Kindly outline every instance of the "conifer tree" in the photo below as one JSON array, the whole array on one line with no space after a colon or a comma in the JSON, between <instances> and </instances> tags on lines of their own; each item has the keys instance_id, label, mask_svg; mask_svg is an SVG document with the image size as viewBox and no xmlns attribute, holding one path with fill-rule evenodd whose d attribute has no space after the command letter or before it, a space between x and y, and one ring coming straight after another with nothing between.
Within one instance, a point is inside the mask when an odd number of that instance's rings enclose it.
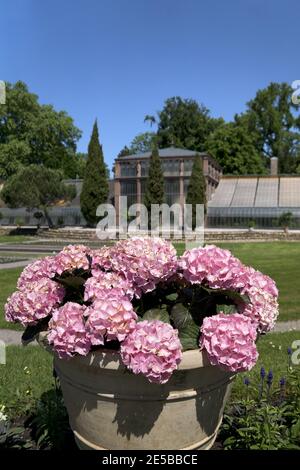
<instances>
[{"instance_id":1,"label":"conifer tree","mask_svg":"<svg viewBox=\"0 0 300 470\"><path fill-rule=\"evenodd\" d=\"M150 159L149 167L149 171L144 198L144 203L149 212L150 217L151 204L162 204L164 201L164 180L162 167L158 149L156 145L153 148Z\"/></svg>"},{"instance_id":2,"label":"conifer tree","mask_svg":"<svg viewBox=\"0 0 300 470\"><path fill-rule=\"evenodd\" d=\"M109 187L107 169L104 160L102 148L99 141L99 137L97 121L95 121L91 137L88 148L88 154L82 189L80 198L81 210L83 215L87 221L88 225L93 226L97 223L98 219L96 215L96 210L99 205L107 202L109 191Z\"/></svg>"},{"instance_id":3,"label":"conifer tree","mask_svg":"<svg viewBox=\"0 0 300 470\"><path fill-rule=\"evenodd\" d=\"M203 166L201 156L196 154L195 158L189 183L186 201L186 204L192 204L192 228L195 229L196 225L196 204L204 204L204 209L206 212L206 181L203 172Z\"/></svg>"}]
</instances>

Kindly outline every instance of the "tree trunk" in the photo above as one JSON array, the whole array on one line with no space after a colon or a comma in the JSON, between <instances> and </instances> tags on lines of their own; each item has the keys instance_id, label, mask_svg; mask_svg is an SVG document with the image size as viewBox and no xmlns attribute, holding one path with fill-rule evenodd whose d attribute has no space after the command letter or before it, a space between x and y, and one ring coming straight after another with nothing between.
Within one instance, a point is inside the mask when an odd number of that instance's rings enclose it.
<instances>
[{"instance_id":1,"label":"tree trunk","mask_svg":"<svg viewBox=\"0 0 300 470\"><path fill-rule=\"evenodd\" d=\"M46 207L43 208L44 215L47 221L49 228L54 228L54 225L52 220L50 216Z\"/></svg>"}]
</instances>

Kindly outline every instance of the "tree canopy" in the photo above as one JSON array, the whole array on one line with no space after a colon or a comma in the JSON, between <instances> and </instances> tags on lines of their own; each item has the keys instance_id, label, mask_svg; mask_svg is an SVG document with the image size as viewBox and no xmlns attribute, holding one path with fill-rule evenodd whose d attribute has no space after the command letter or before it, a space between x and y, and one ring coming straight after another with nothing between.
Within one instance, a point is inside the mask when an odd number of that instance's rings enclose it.
<instances>
[{"instance_id":1,"label":"tree canopy","mask_svg":"<svg viewBox=\"0 0 300 470\"><path fill-rule=\"evenodd\" d=\"M37 209L42 210L51 228L53 225L51 218L48 212L48 208L61 200L70 200L74 198L76 192L74 186L67 186L62 181L62 172L57 170L50 169L42 165L32 164L28 166L20 168L17 172L8 179L1 192L1 198L10 208L25 207L30 210Z\"/></svg>"},{"instance_id":2,"label":"tree canopy","mask_svg":"<svg viewBox=\"0 0 300 470\"><path fill-rule=\"evenodd\" d=\"M247 109L245 113L235 116L236 123L246 127L247 131L252 137L257 150L268 164L271 157L278 157L279 161L279 171L283 173L292 173L296 171L300 156L300 115L296 113L300 110L300 106L293 103L292 98L293 89L288 83L271 83L268 87L257 91L256 96L247 103Z\"/></svg>"},{"instance_id":3,"label":"tree canopy","mask_svg":"<svg viewBox=\"0 0 300 470\"><path fill-rule=\"evenodd\" d=\"M206 150L218 161L222 168L224 174L240 175L251 174L262 174L266 173L266 168L259 152L256 147L252 137L248 132L245 126L229 123L221 126L213 133L209 136L206 142Z\"/></svg>"},{"instance_id":4,"label":"tree canopy","mask_svg":"<svg viewBox=\"0 0 300 470\"><path fill-rule=\"evenodd\" d=\"M136 136L132 141L130 145L130 153L135 154L148 152L152 150L154 143L155 145L156 134L153 132L144 132L146 133L141 133Z\"/></svg>"},{"instance_id":5,"label":"tree canopy","mask_svg":"<svg viewBox=\"0 0 300 470\"><path fill-rule=\"evenodd\" d=\"M42 164L47 167L55 169L62 169L65 177L70 177L66 168L70 168L69 162L72 160L76 166L76 144L81 135L81 131L75 126L72 118L64 111L57 111L50 105L43 105L39 103L38 96L30 92L25 83L19 81L14 84L6 83L6 103L0 106L0 178L5 179L17 172L20 167L32 164Z\"/></svg>"},{"instance_id":6,"label":"tree canopy","mask_svg":"<svg viewBox=\"0 0 300 470\"><path fill-rule=\"evenodd\" d=\"M209 135L219 126L224 123L223 119L216 119L211 117L208 109L202 104L198 104L196 100L186 99L176 96L166 100L163 109L158 114L158 129L157 134L160 147L169 147L171 146L199 151L205 151L205 142Z\"/></svg>"}]
</instances>

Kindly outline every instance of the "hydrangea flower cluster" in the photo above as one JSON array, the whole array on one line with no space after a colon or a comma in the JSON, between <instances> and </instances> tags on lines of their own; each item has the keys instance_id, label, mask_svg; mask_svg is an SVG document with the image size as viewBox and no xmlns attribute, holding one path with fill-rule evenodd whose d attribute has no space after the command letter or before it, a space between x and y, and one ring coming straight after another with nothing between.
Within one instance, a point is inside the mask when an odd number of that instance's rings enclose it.
<instances>
[{"instance_id":1,"label":"hydrangea flower cluster","mask_svg":"<svg viewBox=\"0 0 300 470\"><path fill-rule=\"evenodd\" d=\"M222 249L212 245L207 245L207 246L186 251L179 261L179 264L183 274L183 277L192 284L205 284L209 287L214 289L227 289L232 287L233 282L239 278L239 275L242 268L242 264L238 259L233 256L229 250Z\"/></svg>"},{"instance_id":2,"label":"hydrangea flower cluster","mask_svg":"<svg viewBox=\"0 0 300 470\"><path fill-rule=\"evenodd\" d=\"M150 382L163 384L167 382L180 362L182 357L181 346L177 330L173 329L171 325L165 323L158 320L144 321L137 323L136 327L126 338L121 345L121 356L125 365L136 374L142 374L146 376Z\"/></svg>"},{"instance_id":3,"label":"hydrangea flower cluster","mask_svg":"<svg viewBox=\"0 0 300 470\"><path fill-rule=\"evenodd\" d=\"M138 318L130 301L124 296L117 296L114 292L102 300L97 300L91 305L93 306L87 308L86 314L88 318L86 324L86 329L92 345L103 345L106 339L108 341L114 340L123 341L130 332L134 329Z\"/></svg>"},{"instance_id":4,"label":"hydrangea flower cluster","mask_svg":"<svg viewBox=\"0 0 300 470\"><path fill-rule=\"evenodd\" d=\"M112 288L116 294L123 296L126 295L129 299L133 299L134 293L133 288L123 275L115 272L106 272L99 270L93 269L93 276L88 279L85 283L84 300L86 301L90 300L94 301L98 299L102 299L111 293Z\"/></svg>"},{"instance_id":5,"label":"hydrangea flower cluster","mask_svg":"<svg viewBox=\"0 0 300 470\"><path fill-rule=\"evenodd\" d=\"M54 261L54 257L49 256L44 258L36 260L25 267L18 280L17 286L19 290L26 290L27 286L34 282L44 278L53 278L55 274Z\"/></svg>"},{"instance_id":6,"label":"hydrangea flower cluster","mask_svg":"<svg viewBox=\"0 0 300 470\"><path fill-rule=\"evenodd\" d=\"M229 289L234 290L248 297L250 301L248 304L238 304L239 312L249 317L257 326L259 333L265 333L273 329L279 313L278 304L278 290L275 283L271 278L252 268L245 266L227 250L222 249L212 245L207 246L186 251L179 261L180 268L185 279L193 284L203 284L213 289Z\"/></svg>"},{"instance_id":7,"label":"hydrangea flower cluster","mask_svg":"<svg viewBox=\"0 0 300 470\"><path fill-rule=\"evenodd\" d=\"M47 338L49 343L52 344L55 350L61 359L72 357L76 353L83 355L87 355L90 349L91 343L85 327L84 321L85 307L73 302L67 302L66 304L53 312L53 315L49 323L49 328L50 332Z\"/></svg>"},{"instance_id":8,"label":"hydrangea flower cluster","mask_svg":"<svg viewBox=\"0 0 300 470\"><path fill-rule=\"evenodd\" d=\"M53 262L53 268L56 274L60 275L64 272L71 272L75 270L89 270L89 260L87 255L91 254L90 253L90 249L83 245L68 245L59 253L54 257Z\"/></svg>"},{"instance_id":9,"label":"hydrangea flower cluster","mask_svg":"<svg viewBox=\"0 0 300 470\"><path fill-rule=\"evenodd\" d=\"M48 341L60 359L68 359L76 354L85 355L112 342L111 346L116 347L124 364L135 374L142 374L152 383L166 383L177 368L182 358L182 351L199 345L211 363L234 373L249 370L256 362L258 355L255 343L259 335L272 329L278 316L278 290L273 280L264 274L244 265L227 250L211 245L186 251L178 260L175 248L164 239L134 237L97 250L92 250L82 245L69 245L56 255L35 261L25 268L18 281L18 290L9 297L5 306L6 321L21 322L24 326L37 325L48 329ZM194 323L188 334L193 335L185 341L187 333L183 333L187 311L195 302L198 319L194 322L195 308L189 317ZM199 306L203 306L208 297L212 315L204 314ZM220 298L225 299L224 305L231 304L233 313L225 313L225 308L219 308Z\"/></svg>"},{"instance_id":10,"label":"hydrangea flower cluster","mask_svg":"<svg viewBox=\"0 0 300 470\"><path fill-rule=\"evenodd\" d=\"M122 273L125 277L132 285L136 297L141 297L142 293L153 291L158 283L169 279L177 271L177 261L176 250L171 244L160 238L144 238L134 237L130 239L122 240L109 249L105 248L103 251L99 250L97 254L93 259L93 267L99 266L104 269L110 269L118 273Z\"/></svg>"},{"instance_id":11,"label":"hydrangea flower cluster","mask_svg":"<svg viewBox=\"0 0 300 470\"><path fill-rule=\"evenodd\" d=\"M257 323L257 328L260 333L265 333L273 329L279 314L278 295L278 291L275 283L271 278L257 271L252 268L248 267L242 277L243 279L243 286L241 289L241 293L245 294L249 297L250 303L241 305L239 309L240 312L252 319L253 322Z\"/></svg>"},{"instance_id":12,"label":"hydrangea flower cluster","mask_svg":"<svg viewBox=\"0 0 300 470\"><path fill-rule=\"evenodd\" d=\"M220 366L230 371L237 372L245 371L251 369L255 364L258 357L258 353L255 344L257 334L255 326L248 317L238 313L228 315L222 313L210 317L206 317L203 322L201 329L201 334L200 345L207 353L211 364Z\"/></svg>"},{"instance_id":13,"label":"hydrangea flower cluster","mask_svg":"<svg viewBox=\"0 0 300 470\"><path fill-rule=\"evenodd\" d=\"M47 278L43 278L33 282L29 286L27 283L27 290L23 290L15 292L9 297L5 306L5 316L7 321L14 322L19 322L24 326L35 324L40 320L47 317L52 313L53 309L59 305L63 300L65 293L65 289L57 283Z\"/></svg>"}]
</instances>

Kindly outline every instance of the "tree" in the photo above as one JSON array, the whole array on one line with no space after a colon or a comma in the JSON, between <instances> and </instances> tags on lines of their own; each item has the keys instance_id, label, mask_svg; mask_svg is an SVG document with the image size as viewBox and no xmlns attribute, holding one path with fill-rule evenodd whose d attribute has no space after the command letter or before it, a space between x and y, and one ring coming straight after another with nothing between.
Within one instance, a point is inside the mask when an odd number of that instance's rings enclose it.
<instances>
[{"instance_id":1,"label":"tree","mask_svg":"<svg viewBox=\"0 0 300 470\"><path fill-rule=\"evenodd\" d=\"M49 227L53 227L53 223L50 215L48 211L48 207L62 200L72 200L75 196L76 192L74 186L66 186L62 181L62 172L45 167L41 165L32 165L19 169L19 171L8 179L1 192L1 197L8 206L14 208L21 207L25 207L29 210L38 209L43 211L44 215L47 220Z\"/></svg>"},{"instance_id":2,"label":"tree","mask_svg":"<svg viewBox=\"0 0 300 470\"><path fill-rule=\"evenodd\" d=\"M87 158L87 154L83 153L77 153L71 155L67 158L65 158L62 162L62 169L65 177L73 179L80 178L82 179L84 176Z\"/></svg>"},{"instance_id":3,"label":"tree","mask_svg":"<svg viewBox=\"0 0 300 470\"><path fill-rule=\"evenodd\" d=\"M87 159L87 154L78 152L76 155L77 161L77 174L78 178L83 179L85 171Z\"/></svg>"},{"instance_id":4,"label":"tree","mask_svg":"<svg viewBox=\"0 0 300 470\"><path fill-rule=\"evenodd\" d=\"M145 193L143 202L147 209L149 214L149 218L150 220L151 208L151 204L162 204L164 201L164 180L161 162L158 149L156 145L153 148L150 158L149 167L149 173L147 181Z\"/></svg>"},{"instance_id":5,"label":"tree","mask_svg":"<svg viewBox=\"0 0 300 470\"><path fill-rule=\"evenodd\" d=\"M41 105L38 101L38 96L30 92L26 84L19 81L14 84L6 83L6 103L0 106L0 155L1 177L7 179L11 175L17 172L20 167L32 164L42 164L50 168L63 169L66 162L74 157L76 150L76 143L82 134L74 124L73 119L64 111L57 112L51 105Z\"/></svg>"},{"instance_id":6,"label":"tree","mask_svg":"<svg viewBox=\"0 0 300 470\"><path fill-rule=\"evenodd\" d=\"M88 154L82 189L80 198L81 210L88 224L92 226L96 224L99 218L96 214L97 207L101 204L107 202L109 191L109 187L107 169L104 160L102 148L99 141L99 137L97 121L95 121L91 137L88 148Z\"/></svg>"},{"instance_id":7,"label":"tree","mask_svg":"<svg viewBox=\"0 0 300 470\"><path fill-rule=\"evenodd\" d=\"M143 153L148 152L152 150L154 143L155 145L156 134L152 132L144 132L146 133L141 133L136 136L132 141L130 145L130 153L133 154Z\"/></svg>"},{"instance_id":8,"label":"tree","mask_svg":"<svg viewBox=\"0 0 300 470\"><path fill-rule=\"evenodd\" d=\"M208 138L206 142L206 150L218 161L222 168L224 174L240 175L251 174L262 174L267 173L260 153L257 149L251 136L244 125L236 125L233 123L227 123L220 127L213 133Z\"/></svg>"},{"instance_id":9,"label":"tree","mask_svg":"<svg viewBox=\"0 0 300 470\"><path fill-rule=\"evenodd\" d=\"M224 123L223 119L215 119L211 117L208 109L202 104L199 105L195 100L189 99L183 99L177 96L167 99L162 110L158 114L159 119L158 124L158 141L160 146L165 147L174 146L199 151L205 151L205 143L208 136L220 125Z\"/></svg>"},{"instance_id":10,"label":"tree","mask_svg":"<svg viewBox=\"0 0 300 470\"><path fill-rule=\"evenodd\" d=\"M255 98L251 100L247 103L247 111L243 114L235 116L235 121L239 124L246 126L248 133L252 135L258 152L266 159L268 164L271 157L278 157L279 161L279 170L283 173L291 173L295 171L295 157L300 154L300 116L296 117L295 112L300 109L300 106L293 103L291 97L293 90L287 83L271 83L268 87L257 92Z\"/></svg>"},{"instance_id":11,"label":"tree","mask_svg":"<svg viewBox=\"0 0 300 470\"><path fill-rule=\"evenodd\" d=\"M196 155L194 161L191 175L188 187L186 202L186 204L192 204L192 228L195 229L196 227L196 204L204 204L204 209L206 212L206 182L203 171L203 163L200 155Z\"/></svg>"},{"instance_id":12,"label":"tree","mask_svg":"<svg viewBox=\"0 0 300 470\"><path fill-rule=\"evenodd\" d=\"M293 220L293 213L289 211L290 212L285 212L280 215L278 219L278 223L280 227L281 227L287 232Z\"/></svg>"},{"instance_id":13,"label":"tree","mask_svg":"<svg viewBox=\"0 0 300 470\"><path fill-rule=\"evenodd\" d=\"M156 123L156 119L155 116L151 115L149 115L147 114L144 119L144 122L148 122L150 123L150 127Z\"/></svg>"},{"instance_id":14,"label":"tree","mask_svg":"<svg viewBox=\"0 0 300 470\"><path fill-rule=\"evenodd\" d=\"M117 158L121 158L121 157L130 155L131 153L130 147L129 149L126 145L121 149L121 150L118 155Z\"/></svg>"}]
</instances>

